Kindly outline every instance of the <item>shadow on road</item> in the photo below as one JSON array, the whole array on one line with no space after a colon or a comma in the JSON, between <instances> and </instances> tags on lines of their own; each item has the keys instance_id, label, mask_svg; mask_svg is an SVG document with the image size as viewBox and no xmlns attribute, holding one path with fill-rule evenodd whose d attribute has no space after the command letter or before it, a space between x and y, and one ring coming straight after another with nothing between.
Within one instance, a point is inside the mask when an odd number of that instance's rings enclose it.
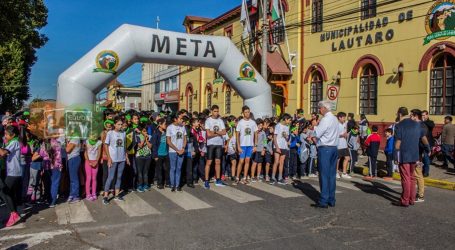
<instances>
[{"instance_id":1,"label":"shadow on road","mask_svg":"<svg viewBox=\"0 0 455 250\"><path fill-rule=\"evenodd\" d=\"M292 183L292 184L294 188L299 189L299 190L313 201L316 203L318 203L319 198L320 194L312 185L308 183L304 183L298 180L297 180Z\"/></svg>"},{"instance_id":2,"label":"shadow on road","mask_svg":"<svg viewBox=\"0 0 455 250\"><path fill-rule=\"evenodd\" d=\"M396 202L400 200L400 196L396 197L398 196L392 195L395 194L401 195L402 194L390 188L383 184L378 182L370 181L371 185L367 184L365 184L355 181L351 181L354 185L362 191L369 194L374 194L384 198L384 199L388 200L392 202Z\"/></svg>"}]
</instances>

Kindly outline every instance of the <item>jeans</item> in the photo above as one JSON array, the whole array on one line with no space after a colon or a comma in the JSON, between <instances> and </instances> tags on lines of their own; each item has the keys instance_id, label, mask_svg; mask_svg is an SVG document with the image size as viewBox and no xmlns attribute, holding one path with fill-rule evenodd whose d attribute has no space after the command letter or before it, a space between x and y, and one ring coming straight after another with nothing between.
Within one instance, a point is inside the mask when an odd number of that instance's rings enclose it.
<instances>
[{"instance_id":1,"label":"jeans","mask_svg":"<svg viewBox=\"0 0 455 250\"><path fill-rule=\"evenodd\" d=\"M391 154L386 154L386 159L387 173L387 177L393 177L393 155Z\"/></svg>"},{"instance_id":2,"label":"jeans","mask_svg":"<svg viewBox=\"0 0 455 250\"><path fill-rule=\"evenodd\" d=\"M429 174L431 161L428 153L424 152L423 154L422 161L424 165L423 166L423 174L424 176L428 176Z\"/></svg>"},{"instance_id":3,"label":"jeans","mask_svg":"<svg viewBox=\"0 0 455 250\"><path fill-rule=\"evenodd\" d=\"M79 185L80 187L79 178L79 170L81 163L81 156L77 156L70 159L69 158L68 165L70 181L70 192L69 196L73 198L78 198L79 196Z\"/></svg>"},{"instance_id":4,"label":"jeans","mask_svg":"<svg viewBox=\"0 0 455 250\"><path fill-rule=\"evenodd\" d=\"M191 156L186 156L184 162L185 162L186 176L186 184L193 184L193 160Z\"/></svg>"},{"instance_id":5,"label":"jeans","mask_svg":"<svg viewBox=\"0 0 455 250\"><path fill-rule=\"evenodd\" d=\"M57 196L58 194L61 177L61 170L57 168L58 169L49 169L44 171L44 181L46 198L51 204L55 204L57 200Z\"/></svg>"},{"instance_id":6,"label":"jeans","mask_svg":"<svg viewBox=\"0 0 455 250\"><path fill-rule=\"evenodd\" d=\"M200 153L197 153L195 157L193 159L193 181L197 181L200 177L201 178L203 179L205 175L205 157L201 156Z\"/></svg>"},{"instance_id":7,"label":"jeans","mask_svg":"<svg viewBox=\"0 0 455 250\"><path fill-rule=\"evenodd\" d=\"M168 158L165 156L158 156L155 167L155 174L157 178L157 185L164 185L164 181L166 180L166 184L170 184L168 183L169 175L169 165ZM163 176L164 174L164 178L163 180Z\"/></svg>"},{"instance_id":8,"label":"jeans","mask_svg":"<svg viewBox=\"0 0 455 250\"><path fill-rule=\"evenodd\" d=\"M453 164L455 164L455 161L452 155L454 149L454 145L442 144L441 151L442 149L443 155L444 165L448 165L448 161Z\"/></svg>"},{"instance_id":9,"label":"jeans","mask_svg":"<svg viewBox=\"0 0 455 250\"><path fill-rule=\"evenodd\" d=\"M308 174L315 174L316 172L316 158L309 158L308 161L308 165L307 163L308 169Z\"/></svg>"},{"instance_id":10,"label":"jeans","mask_svg":"<svg viewBox=\"0 0 455 250\"><path fill-rule=\"evenodd\" d=\"M415 168L416 164L414 163L400 163L399 167L400 169L401 182L402 186L401 204L406 206L412 204L414 204L416 195L416 187Z\"/></svg>"},{"instance_id":11,"label":"jeans","mask_svg":"<svg viewBox=\"0 0 455 250\"><path fill-rule=\"evenodd\" d=\"M180 183L181 169L184 157L184 155L178 155L177 153L173 152L169 152L170 166L170 183L171 187L177 187Z\"/></svg>"},{"instance_id":12,"label":"jeans","mask_svg":"<svg viewBox=\"0 0 455 250\"><path fill-rule=\"evenodd\" d=\"M357 150L351 149L349 149L350 155L351 161L350 159L350 164L349 173L353 173L355 166L355 164L358 160L358 154Z\"/></svg>"},{"instance_id":13,"label":"jeans","mask_svg":"<svg viewBox=\"0 0 455 250\"><path fill-rule=\"evenodd\" d=\"M151 164L151 158L149 157L137 157L136 159L137 177L137 181L138 187L141 187L149 184L149 176L148 176L150 164Z\"/></svg>"},{"instance_id":14,"label":"jeans","mask_svg":"<svg viewBox=\"0 0 455 250\"><path fill-rule=\"evenodd\" d=\"M113 162L111 168L110 166L108 174L108 178L104 187L104 191L107 192L108 192L114 179L116 173L117 171L117 178L115 184L115 189L118 190L120 190L123 171L125 167L125 163L124 161L122 162Z\"/></svg>"},{"instance_id":15,"label":"jeans","mask_svg":"<svg viewBox=\"0 0 455 250\"><path fill-rule=\"evenodd\" d=\"M27 196L29 184L30 176L30 164L24 164L26 165L21 165L22 169L22 198L25 202Z\"/></svg>"},{"instance_id":16,"label":"jeans","mask_svg":"<svg viewBox=\"0 0 455 250\"><path fill-rule=\"evenodd\" d=\"M289 175L292 177L296 176L297 172L298 158L297 148L292 148L290 149L289 166Z\"/></svg>"},{"instance_id":17,"label":"jeans","mask_svg":"<svg viewBox=\"0 0 455 250\"><path fill-rule=\"evenodd\" d=\"M336 146L319 146L318 149L318 160L319 176L320 194L319 205L330 205L334 206L336 201L335 197L336 185L336 175L337 169L336 169L338 154Z\"/></svg>"}]
</instances>

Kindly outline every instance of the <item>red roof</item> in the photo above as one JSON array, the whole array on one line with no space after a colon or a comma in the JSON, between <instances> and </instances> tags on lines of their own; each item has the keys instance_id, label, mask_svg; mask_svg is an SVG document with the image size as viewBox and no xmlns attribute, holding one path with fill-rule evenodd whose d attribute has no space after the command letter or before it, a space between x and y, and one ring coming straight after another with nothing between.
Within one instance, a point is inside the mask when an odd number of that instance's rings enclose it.
<instances>
[{"instance_id":1,"label":"red roof","mask_svg":"<svg viewBox=\"0 0 455 250\"><path fill-rule=\"evenodd\" d=\"M267 56L267 60L268 70L274 75L292 75L288 66L281 54L277 51L273 51L275 52L268 52ZM260 64L260 62L262 54L262 50L258 49L256 54L254 56L252 62L259 61Z\"/></svg>"},{"instance_id":2,"label":"red roof","mask_svg":"<svg viewBox=\"0 0 455 250\"><path fill-rule=\"evenodd\" d=\"M241 7L240 5L226 12L218 17L213 19L209 22L192 30L191 33L201 33L206 30L211 28L227 20L237 16L238 14L239 16L241 11Z\"/></svg>"},{"instance_id":3,"label":"red roof","mask_svg":"<svg viewBox=\"0 0 455 250\"><path fill-rule=\"evenodd\" d=\"M185 24L188 21L193 21L204 22L208 22L214 19L210 18L203 17L193 16L186 16L183 23Z\"/></svg>"}]
</instances>

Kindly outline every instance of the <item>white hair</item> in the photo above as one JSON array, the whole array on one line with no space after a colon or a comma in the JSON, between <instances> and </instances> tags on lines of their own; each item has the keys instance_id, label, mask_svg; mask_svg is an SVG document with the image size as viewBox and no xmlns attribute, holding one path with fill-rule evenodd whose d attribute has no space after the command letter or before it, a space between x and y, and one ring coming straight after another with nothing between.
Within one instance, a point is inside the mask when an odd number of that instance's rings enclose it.
<instances>
[{"instance_id":1,"label":"white hair","mask_svg":"<svg viewBox=\"0 0 455 250\"><path fill-rule=\"evenodd\" d=\"M322 100L324 101L320 101L318 104L319 109L320 108L324 107L325 108L329 111L331 111L332 107L332 103L331 102L327 100Z\"/></svg>"}]
</instances>

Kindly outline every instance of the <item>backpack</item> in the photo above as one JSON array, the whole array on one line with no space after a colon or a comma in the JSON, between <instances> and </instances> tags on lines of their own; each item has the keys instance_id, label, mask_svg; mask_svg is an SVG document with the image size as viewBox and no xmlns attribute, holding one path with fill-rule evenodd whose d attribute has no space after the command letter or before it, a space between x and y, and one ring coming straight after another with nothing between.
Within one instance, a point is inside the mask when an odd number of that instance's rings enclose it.
<instances>
[{"instance_id":1,"label":"backpack","mask_svg":"<svg viewBox=\"0 0 455 250\"><path fill-rule=\"evenodd\" d=\"M309 150L307 146L306 147L306 143L302 143L300 147L299 154L299 159L301 163L305 163L308 160L309 156Z\"/></svg>"}]
</instances>

